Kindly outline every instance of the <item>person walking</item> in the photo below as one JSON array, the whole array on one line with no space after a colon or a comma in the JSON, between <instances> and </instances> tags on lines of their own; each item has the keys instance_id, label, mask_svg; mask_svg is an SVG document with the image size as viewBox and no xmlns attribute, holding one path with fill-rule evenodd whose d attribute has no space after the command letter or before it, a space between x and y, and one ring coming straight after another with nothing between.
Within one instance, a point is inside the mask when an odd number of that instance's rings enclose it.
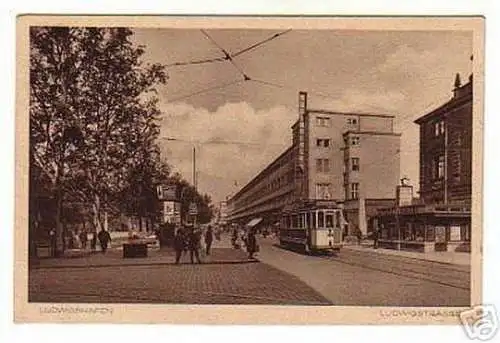
<instances>
[{"instance_id":1,"label":"person walking","mask_svg":"<svg viewBox=\"0 0 500 343\"><path fill-rule=\"evenodd\" d=\"M212 227L209 225L205 234L206 253L208 255L210 255L210 251L213 240L213 234Z\"/></svg>"},{"instance_id":2,"label":"person walking","mask_svg":"<svg viewBox=\"0 0 500 343\"><path fill-rule=\"evenodd\" d=\"M378 249L379 232L379 227L377 226L375 226L373 234L374 244L374 249Z\"/></svg>"},{"instance_id":3,"label":"person walking","mask_svg":"<svg viewBox=\"0 0 500 343\"><path fill-rule=\"evenodd\" d=\"M50 253L51 257L56 257L57 253L57 238L56 231L53 227L49 232L50 240Z\"/></svg>"},{"instance_id":4,"label":"person walking","mask_svg":"<svg viewBox=\"0 0 500 343\"><path fill-rule=\"evenodd\" d=\"M87 232L85 230L81 230L79 237L80 236L81 245L82 249L86 249L87 245L88 238L87 236Z\"/></svg>"},{"instance_id":5,"label":"person walking","mask_svg":"<svg viewBox=\"0 0 500 343\"><path fill-rule=\"evenodd\" d=\"M248 231L246 239L246 245L249 259L252 259L255 252L257 252L257 245L255 229L251 227Z\"/></svg>"},{"instance_id":6,"label":"person walking","mask_svg":"<svg viewBox=\"0 0 500 343\"><path fill-rule=\"evenodd\" d=\"M179 264L182 254L185 248L185 239L183 231L181 228L178 228L175 234L174 239L174 248L176 253L176 257L175 264Z\"/></svg>"},{"instance_id":7,"label":"person walking","mask_svg":"<svg viewBox=\"0 0 500 343\"><path fill-rule=\"evenodd\" d=\"M197 263L201 263L199 252L200 244L201 237L200 236L199 230L195 228L192 228L189 234L188 241L189 248L190 254L190 258L192 265L194 262L194 257L196 257Z\"/></svg>"},{"instance_id":8,"label":"person walking","mask_svg":"<svg viewBox=\"0 0 500 343\"><path fill-rule=\"evenodd\" d=\"M102 230L101 230L98 235L99 243L100 241L101 250L103 254L106 253L108 246L108 245L111 241L111 237L108 231Z\"/></svg>"}]
</instances>

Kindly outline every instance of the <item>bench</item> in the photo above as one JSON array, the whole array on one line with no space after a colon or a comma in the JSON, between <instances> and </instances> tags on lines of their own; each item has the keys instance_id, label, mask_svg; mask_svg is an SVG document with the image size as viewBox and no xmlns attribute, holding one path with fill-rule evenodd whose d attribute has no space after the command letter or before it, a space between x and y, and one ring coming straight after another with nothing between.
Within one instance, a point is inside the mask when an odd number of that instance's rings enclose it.
<instances>
[{"instance_id":1,"label":"bench","mask_svg":"<svg viewBox=\"0 0 500 343\"><path fill-rule=\"evenodd\" d=\"M123 258L134 258L147 257L148 255L148 244L145 242L128 242L123 244Z\"/></svg>"}]
</instances>

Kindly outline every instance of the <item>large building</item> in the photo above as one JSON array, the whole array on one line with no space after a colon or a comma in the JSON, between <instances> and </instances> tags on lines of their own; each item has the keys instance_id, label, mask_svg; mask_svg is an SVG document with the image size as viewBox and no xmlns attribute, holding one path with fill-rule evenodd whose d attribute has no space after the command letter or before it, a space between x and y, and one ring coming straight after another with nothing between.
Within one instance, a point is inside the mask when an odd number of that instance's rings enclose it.
<instances>
[{"instance_id":1,"label":"large building","mask_svg":"<svg viewBox=\"0 0 500 343\"><path fill-rule=\"evenodd\" d=\"M452 98L442 105L414 121L420 126L420 200L416 203L379 210L383 244L398 248L409 248L423 251L434 250L470 250L471 222L472 146L472 107L473 99L472 76L464 86L461 83L457 74Z\"/></svg>"},{"instance_id":2,"label":"large building","mask_svg":"<svg viewBox=\"0 0 500 343\"><path fill-rule=\"evenodd\" d=\"M344 205L350 232L357 227L363 232L367 233L367 215L375 215L377 208L391 206L394 202L393 188L400 176L400 134L394 132L394 116L379 114L347 113L307 108L307 93L299 92L299 118L292 127L292 145L232 197L227 201L230 210L229 221L243 223L255 218L262 218L264 223L271 224L278 220L280 211L285 205L301 200L331 200Z\"/></svg>"}]
</instances>

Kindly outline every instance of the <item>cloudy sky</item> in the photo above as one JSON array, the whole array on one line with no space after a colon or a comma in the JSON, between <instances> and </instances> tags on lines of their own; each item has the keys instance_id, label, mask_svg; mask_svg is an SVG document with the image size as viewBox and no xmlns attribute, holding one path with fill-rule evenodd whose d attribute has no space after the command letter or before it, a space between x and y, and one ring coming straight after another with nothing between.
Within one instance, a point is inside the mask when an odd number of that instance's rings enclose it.
<instances>
[{"instance_id":1,"label":"cloudy sky","mask_svg":"<svg viewBox=\"0 0 500 343\"><path fill-rule=\"evenodd\" d=\"M167 67L169 81L159 92L163 114L161 135L179 140L161 142L163 154L173 167L188 179L192 180L192 146L197 148L198 189L213 196L214 201L219 201L240 188L291 144L291 126L297 118L297 100L299 89L309 92L309 108L391 114L396 116L395 129L403 134L401 144L401 176L408 176L414 185L418 187L418 126L412 121L451 98L454 79L458 71L465 81L471 71L472 35L467 32L440 31L398 32L335 30L292 30L265 44L234 58L237 68L228 61L194 65ZM197 29L136 29L134 41L146 47L145 61L166 64L222 57L223 54L213 41L231 54L272 36L281 30L206 30L207 36ZM263 82L245 81L238 68L251 78ZM198 93L211 87L212 91Z\"/></svg>"}]
</instances>

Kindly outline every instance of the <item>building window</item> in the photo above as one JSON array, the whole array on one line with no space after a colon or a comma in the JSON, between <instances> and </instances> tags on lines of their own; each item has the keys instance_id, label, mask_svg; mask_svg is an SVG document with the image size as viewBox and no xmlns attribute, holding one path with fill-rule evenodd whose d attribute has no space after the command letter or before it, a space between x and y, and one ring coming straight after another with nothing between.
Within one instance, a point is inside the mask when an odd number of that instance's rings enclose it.
<instances>
[{"instance_id":1,"label":"building window","mask_svg":"<svg viewBox=\"0 0 500 343\"><path fill-rule=\"evenodd\" d=\"M359 195L359 183L351 183L351 199L358 199Z\"/></svg>"},{"instance_id":2,"label":"building window","mask_svg":"<svg viewBox=\"0 0 500 343\"><path fill-rule=\"evenodd\" d=\"M351 145L356 146L354 145L359 145L359 142L360 140L358 136L354 136L352 137L351 138Z\"/></svg>"},{"instance_id":3,"label":"building window","mask_svg":"<svg viewBox=\"0 0 500 343\"><path fill-rule=\"evenodd\" d=\"M434 162L434 178L437 179L444 178L445 170L445 162L444 155L441 155L437 157Z\"/></svg>"},{"instance_id":4,"label":"building window","mask_svg":"<svg viewBox=\"0 0 500 343\"><path fill-rule=\"evenodd\" d=\"M316 117L316 124L317 126L328 127L330 122L328 117Z\"/></svg>"},{"instance_id":5,"label":"building window","mask_svg":"<svg viewBox=\"0 0 500 343\"><path fill-rule=\"evenodd\" d=\"M317 147L329 147L330 145L330 139L317 139Z\"/></svg>"},{"instance_id":6,"label":"building window","mask_svg":"<svg viewBox=\"0 0 500 343\"><path fill-rule=\"evenodd\" d=\"M330 187L331 189L331 184L329 183L322 183L320 184L316 184L316 199L329 199L331 198Z\"/></svg>"},{"instance_id":7,"label":"building window","mask_svg":"<svg viewBox=\"0 0 500 343\"><path fill-rule=\"evenodd\" d=\"M454 178L455 176L455 181L459 182L461 178L461 160L459 156L456 161L455 169L455 173Z\"/></svg>"},{"instance_id":8,"label":"building window","mask_svg":"<svg viewBox=\"0 0 500 343\"><path fill-rule=\"evenodd\" d=\"M359 158L351 158L352 171L359 171Z\"/></svg>"},{"instance_id":9,"label":"building window","mask_svg":"<svg viewBox=\"0 0 500 343\"><path fill-rule=\"evenodd\" d=\"M329 159L317 159L316 162L316 168L317 172L321 172L326 173L330 171Z\"/></svg>"},{"instance_id":10,"label":"building window","mask_svg":"<svg viewBox=\"0 0 500 343\"><path fill-rule=\"evenodd\" d=\"M434 132L435 136L439 136L444 134L445 130L445 124L443 120L439 121L434 123Z\"/></svg>"},{"instance_id":11,"label":"building window","mask_svg":"<svg viewBox=\"0 0 500 343\"><path fill-rule=\"evenodd\" d=\"M357 118L348 118L347 121L348 125L357 125Z\"/></svg>"}]
</instances>

